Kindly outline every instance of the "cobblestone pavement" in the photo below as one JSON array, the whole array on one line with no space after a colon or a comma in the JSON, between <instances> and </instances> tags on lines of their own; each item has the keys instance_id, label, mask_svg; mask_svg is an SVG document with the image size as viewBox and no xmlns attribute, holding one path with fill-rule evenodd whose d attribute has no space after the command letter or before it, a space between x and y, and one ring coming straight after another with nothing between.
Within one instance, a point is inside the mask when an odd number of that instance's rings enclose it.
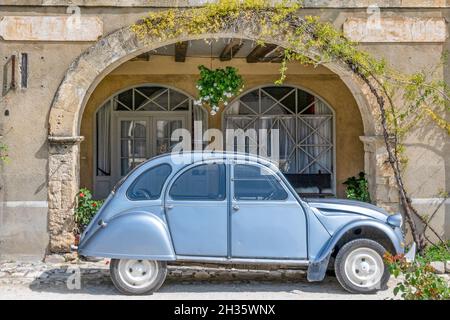
<instances>
[{"instance_id":1,"label":"cobblestone pavement","mask_svg":"<svg viewBox=\"0 0 450 320\"><path fill-rule=\"evenodd\" d=\"M170 266L168 278L162 288L156 293L152 295L133 297L121 295L114 288L109 277L109 263L106 259L99 262L59 263L46 263L38 262L28 263L6 262L0 263L0 299L148 299L305 299L385 299L393 297L392 292L393 282L390 286L390 290L382 291L374 295L353 295L348 293L341 288L335 277L329 276L321 283L308 283L303 270L270 270L234 269L182 266Z\"/></svg>"}]
</instances>

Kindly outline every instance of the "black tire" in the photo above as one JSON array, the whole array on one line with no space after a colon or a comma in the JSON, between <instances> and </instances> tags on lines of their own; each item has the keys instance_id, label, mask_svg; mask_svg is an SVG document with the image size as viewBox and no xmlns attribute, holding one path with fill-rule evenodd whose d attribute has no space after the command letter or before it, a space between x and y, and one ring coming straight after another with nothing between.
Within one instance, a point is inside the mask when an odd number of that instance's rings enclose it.
<instances>
[{"instance_id":1,"label":"black tire","mask_svg":"<svg viewBox=\"0 0 450 320\"><path fill-rule=\"evenodd\" d=\"M152 281L142 287L136 288L131 285L122 279L120 273L119 266L120 262L129 261L125 259L111 259L110 268L110 275L113 283L116 288L122 293L128 295L137 295L150 294L158 290L164 282L167 274L167 263L162 261L148 261L156 265L155 277L154 275Z\"/></svg>"},{"instance_id":2,"label":"black tire","mask_svg":"<svg viewBox=\"0 0 450 320\"><path fill-rule=\"evenodd\" d=\"M387 288L387 283L390 277L390 274L386 265L383 260L383 256L386 250L383 246L374 240L366 239L356 239L347 243L339 250L335 260L335 271L337 279L343 288L351 293L366 294L374 293L380 290L383 290ZM377 253L383 262L383 272L380 278L380 280L373 284L366 287L355 285L346 273L345 266L346 261L350 254L358 249L365 249L369 252L375 255L374 251ZM356 269L355 273L359 273L359 269Z\"/></svg>"}]
</instances>

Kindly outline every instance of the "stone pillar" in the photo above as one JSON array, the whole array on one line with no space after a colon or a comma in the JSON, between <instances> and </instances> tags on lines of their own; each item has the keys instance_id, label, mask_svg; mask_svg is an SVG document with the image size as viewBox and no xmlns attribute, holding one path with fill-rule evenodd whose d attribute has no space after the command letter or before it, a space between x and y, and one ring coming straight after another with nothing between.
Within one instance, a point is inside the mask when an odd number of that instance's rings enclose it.
<instances>
[{"instance_id":1,"label":"stone pillar","mask_svg":"<svg viewBox=\"0 0 450 320\"><path fill-rule=\"evenodd\" d=\"M386 150L383 136L361 136L360 139L364 144L365 157L364 159L365 163L364 167L366 172L369 186L369 190L372 202L390 212L399 212L400 208L400 204L399 193L393 172L388 160L388 155Z\"/></svg>"},{"instance_id":2,"label":"stone pillar","mask_svg":"<svg viewBox=\"0 0 450 320\"><path fill-rule=\"evenodd\" d=\"M56 253L70 252L70 246L74 241L74 235L73 231L75 226L74 219L75 197L79 187L79 144L83 139L83 137L61 137L49 136L49 164L48 199L49 213L48 220L50 240L50 251Z\"/></svg>"}]
</instances>

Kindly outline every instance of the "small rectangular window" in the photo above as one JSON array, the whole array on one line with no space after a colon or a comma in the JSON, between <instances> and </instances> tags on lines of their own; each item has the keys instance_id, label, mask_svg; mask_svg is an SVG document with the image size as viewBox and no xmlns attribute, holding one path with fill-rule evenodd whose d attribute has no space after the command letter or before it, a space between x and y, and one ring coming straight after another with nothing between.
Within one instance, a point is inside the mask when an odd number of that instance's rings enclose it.
<instances>
[{"instance_id":1,"label":"small rectangular window","mask_svg":"<svg viewBox=\"0 0 450 320\"><path fill-rule=\"evenodd\" d=\"M221 201L225 199L226 195L226 171L224 164L202 164L189 169L180 175L174 183L169 193L171 198L174 200L191 200L198 201L202 200L211 201Z\"/></svg>"},{"instance_id":2,"label":"small rectangular window","mask_svg":"<svg viewBox=\"0 0 450 320\"><path fill-rule=\"evenodd\" d=\"M23 88L27 88L28 84L28 54L26 53L22 53L21 56L21 64L20 68L21 72L21 87Z\"/></svg>"},{"instance_id":3,"label":"small rectangular window","mask_svg":"<svg viewBox=\"0 0 450 320\"><path fill-rule=\"evenodd\" d=\"M139 176L129 188L127 191L127 195L130 200L155 200L160 198L162 189L165 182L172 170L170 165L166 164L162 164L154 167L146 171Z\"/></svg>"},{"instance_id":4,"label":"small rectangular window","mask_svg":"<svg viewBox=\"0 0 450 320\"><path fill-rule=\"evenodd\" d=\"M250 165L236 165L234 168L234 196L236 200L247 200L270 201L283 200L287 199L288 195L276 177L269 171L261 167Z\"/></svg>"}]
</instances>

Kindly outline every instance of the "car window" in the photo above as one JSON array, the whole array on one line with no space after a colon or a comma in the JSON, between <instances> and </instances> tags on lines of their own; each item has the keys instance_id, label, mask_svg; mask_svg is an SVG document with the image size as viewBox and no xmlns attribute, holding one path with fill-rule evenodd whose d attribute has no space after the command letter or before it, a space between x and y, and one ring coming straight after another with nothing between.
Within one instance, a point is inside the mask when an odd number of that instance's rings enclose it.
<instances>
[{"instance_id":1,"label":"car window","mask_svg":"<svg viewBox=\"0 0 450 320\"><path fill-rule=\"evenodd\" d=\"M226 189L226 183L225 164L202 164L189 169L180 175L174 183L169 193L170 197L175 200L205 200L220 201L225 199Z\"/></svg>"},{"instance_id":2,"label":"car window","mask_svg":"<svg viewBox=\"0 0 450 320\"><path fill-rule=\"evenodd\" d=\"M172 170L171 166L167 164L162 164L151 168L140 175L129 188L127 191L127 197L131 200L155 200L160 198L161 192L164 184L167 178L170 174Z\"/></svg>"},{"instance_id":3,"label":"car window","mask_svg":"<svg viewBox=\"0 0 450 320\"><path fill-rule=\"evenodd\" d=\"M288 195L276 177L268 170L262 167L251 165L235 165L234 170L234 196L236 200L283 200L287 199Z\"/></svg>"}]
</instances>

